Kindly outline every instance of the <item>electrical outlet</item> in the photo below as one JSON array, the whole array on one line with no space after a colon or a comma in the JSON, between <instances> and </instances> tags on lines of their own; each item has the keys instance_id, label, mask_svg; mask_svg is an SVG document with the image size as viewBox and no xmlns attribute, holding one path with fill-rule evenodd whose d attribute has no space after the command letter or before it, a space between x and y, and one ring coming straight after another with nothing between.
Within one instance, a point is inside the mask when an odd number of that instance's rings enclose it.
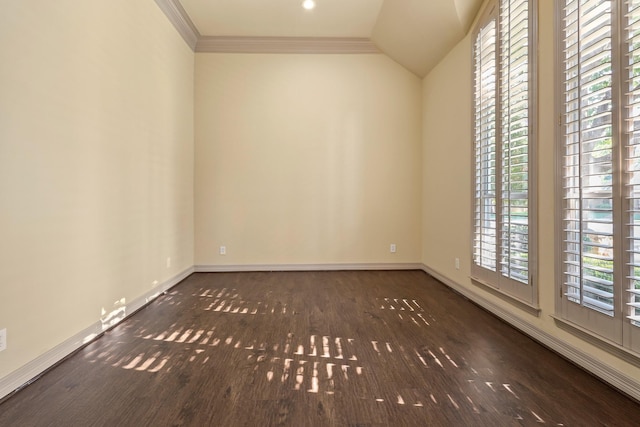
<instances>
[{"instance_id":1,"label":"electrical outlet","mask_svg":"<svg viewBox=\"0 0 640 427\"><path fill-rule=\"evenodd\" d=\"M6 350L7 346L7 332L6 328L1 330L0 331L0 352Z\"/></svg>"},{"instance_id":2,"label":"electrical outlet","mask_svg":"<svg viewBox=\"0 0 640 427\"><path fill-rule=\"evenodd\" d=\"M226 246L220 246L219 253L221 255L226 255Z\"/></svg>"},{"instance_id":3,"label":"electrical outlet","mask_svg":"<svg viewBox=\"0 0 640 427\"><path fill-rule=\"evenodd\" d=\"M171 257L167 257L166 262L166 267L169 268L171 267Z\"/></svg>"},{"instance_id":4,"label":"electrical outlet","mask_svg":"<svg viewBox=\"0 0 640 427\"><path fill-rule=\"evenodd\" d=\"M455 258L455 269L458 270L460 269L460 262L459 258Z\"/></svg>"},{"instance_id":5,"label":"electrical outlet","mask_svg":"<svg viewBox=\"0 0 640 427\"><path fill-rule=\"evenodd\" d=\"M392 253L396 253L396 244L390 244L390 252Z\"/></svg>"}]
</instances>

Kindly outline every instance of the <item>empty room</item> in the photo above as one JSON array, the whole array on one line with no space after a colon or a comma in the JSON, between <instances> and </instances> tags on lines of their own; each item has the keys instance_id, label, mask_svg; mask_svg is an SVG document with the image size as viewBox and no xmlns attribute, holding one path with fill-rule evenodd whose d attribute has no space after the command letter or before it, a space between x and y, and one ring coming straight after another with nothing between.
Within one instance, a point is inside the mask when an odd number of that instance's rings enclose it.
<instances>
[{"instance_id":1,"label":"empty room","mask_svg":"<svg viewBox=\"0 0 640 427\"><path fill-rule=\"evenodd\" d=\"M636 426L640 421L640 27L640 4L631 0L251 0L5 0L0 15L0 426L502 426L521 425Z\"/></svg>"}]
</instances>

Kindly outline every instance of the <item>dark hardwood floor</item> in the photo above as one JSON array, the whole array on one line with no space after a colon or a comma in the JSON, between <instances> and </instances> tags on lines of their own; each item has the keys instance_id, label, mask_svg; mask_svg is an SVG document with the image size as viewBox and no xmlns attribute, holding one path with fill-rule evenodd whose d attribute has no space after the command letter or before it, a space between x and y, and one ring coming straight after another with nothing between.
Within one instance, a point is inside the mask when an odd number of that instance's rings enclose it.
<instances>
[{"instance_id":1,"label":"dark hardwood floor","mask_svg":"<svg viewBox=\"0 0 640 427\"><path fill-rule=\"evenodd\" d=\"M196 273L0 405L0 426L388 426L509 426L513 425L616 426L640 426L640 405L591 376L459 296L421 271L381 272Z\"/></svg>"}]
</instances>

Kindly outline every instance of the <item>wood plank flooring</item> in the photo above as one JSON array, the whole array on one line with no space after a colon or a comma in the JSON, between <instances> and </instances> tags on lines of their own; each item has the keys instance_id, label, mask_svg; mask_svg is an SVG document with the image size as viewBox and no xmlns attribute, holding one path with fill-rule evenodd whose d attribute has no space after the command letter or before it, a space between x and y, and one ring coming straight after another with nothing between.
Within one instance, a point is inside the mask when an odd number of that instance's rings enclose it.
<instances>
[{"instance_id":1,"label":"wood plank flooring","mask_svg":"<svg viewBox=\"0 0 640 427\"><path fill-rule=\"evenodd\" d=\"M452 426L557 426L636 426L640 424L640 405L597 380L458 295L420 271L359 272L197 273L0 405L0 426Z\"/></svg>"}]
</instances>

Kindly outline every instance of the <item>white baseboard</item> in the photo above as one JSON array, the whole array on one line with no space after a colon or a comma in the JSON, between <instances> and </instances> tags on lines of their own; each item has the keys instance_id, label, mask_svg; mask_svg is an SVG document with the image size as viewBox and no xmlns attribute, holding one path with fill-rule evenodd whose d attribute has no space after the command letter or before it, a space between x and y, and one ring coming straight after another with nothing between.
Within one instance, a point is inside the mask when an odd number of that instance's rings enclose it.
<instances>
[{"instance_id":1,"label":"white baseboard","mask_svg":"<svg viewBox=\"0 0 640 427\"><path fill-rule=\"evenodd\" d=\"M459 284L427 266L423 264L422 270L478 305L510 324L532 338L614 387L640 402L640 381L621 372L601 362L582 350L571 345L522 319L483 297L472 290Z\"/></svg>"},{"instance_id":2,"label":"white baseboard","mask_svg":"<svg viewBox=\"0 0 640 427\"><path fill-rule=\"evenodd\" d=\"M365 270L421 270L423 266L418 263L354 263L346 264L339 263L337 264L264 264L242 265L195 265L195 272L255 272L278 271L320 271Z\"/></svg>"},{"instance_id":3,"label":"white baseboard","mask_svg":"<svg viewBox=\"0 0 640 427\"><path fill-rule=\"evenodd\" d=\"M99 318L95 323L74 335L6 376L0 380L0 399L29 384L35 380L46 371L86 344L99 336L107 329L116 325L110 325L109 328L103 329L103 323ZM123 311L126 315L121 318L116 324L128 317L135 312L152 301L158 296L183 280L194 272L194 268L190 267L172 278L165 281L129 303Z\"/></svg>"}]
</instances>

